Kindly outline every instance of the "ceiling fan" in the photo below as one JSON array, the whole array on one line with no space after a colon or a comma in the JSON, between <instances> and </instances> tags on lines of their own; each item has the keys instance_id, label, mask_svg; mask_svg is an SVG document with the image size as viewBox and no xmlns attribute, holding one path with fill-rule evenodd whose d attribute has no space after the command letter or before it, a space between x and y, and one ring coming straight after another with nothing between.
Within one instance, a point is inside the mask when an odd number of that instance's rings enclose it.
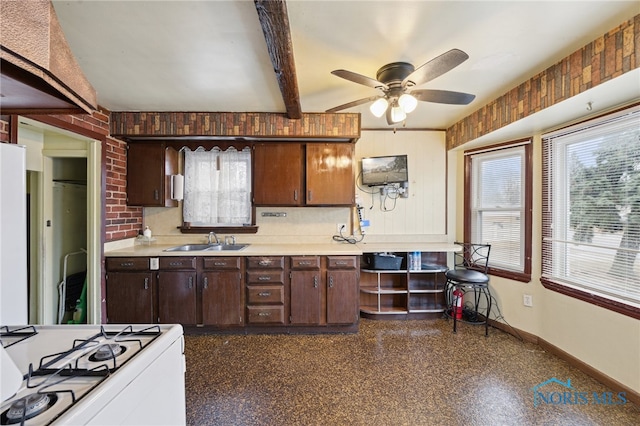
<instances>
[{"instance_id":1,"label":"ceiling fan","mask_svg":"<svg viewBox=\"0 0 640 426\"><path fill-rule=\"evenodd\" d=\"M391 125L406 120L406 114L412 112L416 107L418 101L458 105L467 105L474 99L475 95L459 92L427 89L417 90L409 90L413 87L430 81L449 71L468 59L468 54L458 49L452 49L424 64L416 69L412 64L405 62L396 62L385 65L378 70L375 79L343 69L331 71L332 74L350 81L383 91L381 95L364 98L331 108L325 112L335 112L370 102L374 102L369 109L377 118L385 114L387 123Z\"/></svg>"}]
</instances>

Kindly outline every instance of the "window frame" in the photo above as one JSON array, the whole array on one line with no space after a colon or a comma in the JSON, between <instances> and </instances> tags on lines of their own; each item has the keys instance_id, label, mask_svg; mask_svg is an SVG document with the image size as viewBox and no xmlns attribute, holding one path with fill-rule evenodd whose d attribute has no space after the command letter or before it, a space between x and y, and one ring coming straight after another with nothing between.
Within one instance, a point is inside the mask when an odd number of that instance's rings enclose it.
<instances>
[{"instance_id":1,"label":"window frame","mask_svg":"<svg viewBox=\"0 0 640 426\"><path fill-rule=\"evenodd\" d=\"M464 242L472 242L473 206L472 200L474 183L473 178L472 159L474 155L499 151L522 146L524 147L524 178L522 182L524 209L523 223L524 241L523 247L524 255L522 272L497 267L489 265L489 274L526 283L531 281L532 232L533 165L532 146L532 138L525 138L464 151L464 235Z\"/></svg>"},{"instance_id":2,"label":"window frame","mask_svg":"<svg viewBox=\"0 0 640 426\"><path fill-rule=\"evenodd\" d=\"M554 200L549 192L550 184L549 172L550 162L554 161L550 154L553 150L551 136L560 132L566 133L572 131L579 131L612 119L619 115L637 112L640 107L640 102L625 107L581 121L575 124L542 135L542 232L541 263L548 259L552 259L553 251L551 247L552 242L545 240L546 236L552 235L553 214L552 207ZM640 319L640 308L589 291L560 281L544 275L542 270L540 281L545 288L577 299L636 319Z\"/></svg>"}]
</instances>

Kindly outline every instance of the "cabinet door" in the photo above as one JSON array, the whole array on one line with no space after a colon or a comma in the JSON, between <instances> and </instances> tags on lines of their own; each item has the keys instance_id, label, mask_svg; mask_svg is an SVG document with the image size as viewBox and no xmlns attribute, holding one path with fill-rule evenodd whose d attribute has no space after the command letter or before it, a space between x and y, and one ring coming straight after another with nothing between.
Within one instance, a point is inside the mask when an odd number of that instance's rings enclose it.
<instances>
[{"instance_id":1,"label":"cabinet door","mask_svg":"<svg viewBox=\"0 0 640 426\"><path fill-rule=\"evenodd\" d=\"M202 295L203 323L206 325L239 325L243 324L243 313L241 296L242 282L240 271L221 271L217 272L204 272L202 278Z\"/></svg>"},{"instance_id":2,"label":"cabinet door","mask_svg":"<svg viewBox=\"0 0 640 426\"><path fill-rule=\"evenodd\" d=\"M153 274L150 272L110 272L107 274L106 287L106 298L107 318L109 323L141 323L146 324L155 322L153 314Z\"/></svg>"},{"instance_id":3,"label":"cabinet door","mask_svg":"<svg viewBox=\"0 0 640 426\"><path fill-rule=\"evenodd\" d=\"M329 270L327 273L327 323L332 324L349 324L357 322L359 313L358 286L358 274L356 270Z\"/></svg>"},{"instance_id":4,"label":"cabinet door","mask_svg":"<svg viewBox=\"0 0 640 426\"><path fill-rule=\"evenodd\" d=\"M129 143L127 151L127 204L137 206L177 207L177 201L171 200L171 187L170 183L171 175L177 173L178 154L174 148L167 148L161 143L145 142L147 143Z\"/></svg>"},{"instance_id":5,"label":"cabinet door","mask_svg":"<svg viewBox=\"0 0 640 426\"><path fill-rule=\"evenodd\" d=\"M253 191L255 205L301 205L304 201L304 197L302 184L303 180L303 170L302 145L297 143L271 143L267 144L256 144L254 148Z\"/></svg>"},{"instance_id":6,"label":"cabinet door","mask_svg":"<svg viewBox=\"0 0 640 426\"><path fill-rule=\"evenodd\" d=\"M158 273L158 315L160 323L175 323L192 325L196 323L196 275L195 271L162 271Z\"/></svg>"},{"instance_id":7,"label":"cabinet door","mask_svg":"<svg viewBox=\"0 0 640 426\"><path fill-rule=\"evenodd\" d=\"M315 143L306 145L306 205L352 205L355 201L355 181L353 171L353 145L345 143Z\"/></svg>"},{"instance_id":8,"label":"cabinet door","mask_svg":"<svg viewBox=\"0 0 640 426\"><path fill-rule=\"evenodd\" d=\"M321 301L320 274L318 270L310 270L308 271L291 271L291 287L290 292L291 298L290 306L291 312L291 324L320 324L320 305Z\"/></svg>"}]
</instances>

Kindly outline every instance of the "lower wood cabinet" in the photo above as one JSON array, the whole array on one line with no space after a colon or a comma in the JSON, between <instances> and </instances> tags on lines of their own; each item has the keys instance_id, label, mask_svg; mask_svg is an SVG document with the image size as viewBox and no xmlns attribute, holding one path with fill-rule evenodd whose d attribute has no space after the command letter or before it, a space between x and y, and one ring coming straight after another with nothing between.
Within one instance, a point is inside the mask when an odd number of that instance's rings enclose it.
<instances>
[{"instance_id":1,"label":"lower wood cabinet","mask_svg":"<svg viewBox=\"0 0 640 426\"><path fill-rule=\"evenodd\" d=\"M188 326L195 325L228 328L263 327L288 327L289 331L312 328L321 331L330 325L339 328L357 325L359 318L359 256L251 256L171 257L158 257L158 270L150 270L151 259L147 257L123 258L107 258L106 289L107 318L109 323L178 323Z\"/></svg>"},{"instance_id":2,"label":"lower wood cabinet","mask_svg":"<svg viewBox=\"0 0 640 426\"><path fill-rule=\"evenodd\" d=\"M242 265L240 257L212 257L202 259L203 264L200 282L202 289L202 324L207 325L217 325L224 326L244 324L242 289Z\"/></svg>"}]
</instances>

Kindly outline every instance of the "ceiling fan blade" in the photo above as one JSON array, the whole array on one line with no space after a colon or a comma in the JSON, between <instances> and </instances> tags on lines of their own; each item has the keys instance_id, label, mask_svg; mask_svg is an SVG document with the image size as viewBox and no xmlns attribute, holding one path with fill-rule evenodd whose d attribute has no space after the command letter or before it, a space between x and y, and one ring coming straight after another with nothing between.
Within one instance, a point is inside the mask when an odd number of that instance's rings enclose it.
<instances>
[{"instance_id":1,"label":"ceiling fan blade","mask_svg":"<svg viewBox=\"0 0 640 426\"><path fill-rule=\"evenodd\" d=\"M409 84L415 86L420 85L432 80L456 67L469 58L469 56L464 52L458 49L452 49L429 61L418 68L405 78L402 82L403 87Z\"/></svg>"},{"instance_id":2,"label":"ceiling fan blade","mask_svg":"<svg viewBox=\"0 0 640 426\"><path fill-rule=\"evenodd\" d=\"M364 98L334 107L325 111L328 113L331 113L339 111L364 104L368 102L374 101L381 97L382 96L374 96L372 97Z\"/></svg>"},{"instance_id":3,"label":"ceiling fan blade","mask_svg":"<svg viewBox=\"0 0 640 426\"><path fill-rule=\"evenodd\" d=\"M367 86L374 88L379 88L385 90L389 89L387 85L379 81L369 77L346 70L341 69L330 72L332 74L350 81Z\"/></svg>"},{"instance_id":4,"label":"ceiling fan blade","mask_svg":"<svg viewBox=\"0 0 640 426\"><path fill-rule=\"evenodd\" d=\"M408 93L420 101L423 101L437 103L459 105L467 105L475 99L475 95L466 93L443 90L436 90L425 89L421 90L414 90Z\"/></svg>"}]
</instances>

